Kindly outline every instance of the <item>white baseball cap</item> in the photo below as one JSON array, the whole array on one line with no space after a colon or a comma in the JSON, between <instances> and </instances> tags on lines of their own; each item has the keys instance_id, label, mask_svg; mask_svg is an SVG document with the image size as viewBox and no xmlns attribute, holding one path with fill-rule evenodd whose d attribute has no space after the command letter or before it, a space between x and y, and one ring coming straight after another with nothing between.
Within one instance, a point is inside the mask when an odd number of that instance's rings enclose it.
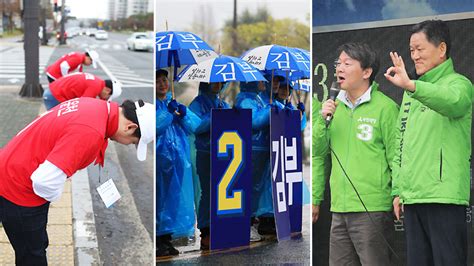
<instances>
[{"instance_id":1,"label":"white baseball cap","mask_svg":"<svg viewBox=\"0 0 474 266\"><path fill-rule=\"evenodd\" d=\"M93 68L97 68L97 60L99 59L99 55L96 51L92 50L86 50L86 51L91 59L92 61Z\"/></svg>"},{"instance_id":2,"label":"white baseball cap","mask_svg":"<svg viewBox=\"0 0 474 266\"><path fill-rule=\"evenodd\" d=\"M137 146L137 158L140 162L146 160L147 148L147 143L153 142L155 135L155 130L156 126L155 121L156 112L154 106L154 105L145 102L143 106L140 106L138 101L135 102L136 110L136 114L138 119L139 127L141 132L141 136L139 142Z\"/></svg>"},{"instance_id":3,"label":"white baseball cap","mask_svg":"<svg viewBox=\"0 0 474 266\"><path fill-rule=\"evenodd\" d=\"M110 95L109 101L119 97L121 95L122 91L122 84L121 82L117 80L113 80L112 83L112 89L113 91L111 97Z\"/></svg>"}]
</instances>

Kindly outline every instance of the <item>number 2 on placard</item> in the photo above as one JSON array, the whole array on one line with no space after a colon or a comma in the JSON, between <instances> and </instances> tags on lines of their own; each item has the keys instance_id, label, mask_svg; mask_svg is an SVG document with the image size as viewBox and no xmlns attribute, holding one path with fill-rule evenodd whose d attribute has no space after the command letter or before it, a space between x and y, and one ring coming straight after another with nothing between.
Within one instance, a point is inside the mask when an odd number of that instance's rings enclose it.
<instances>
[{"instance_id":1,"label":"number 2 on placard","mask_svg":"<svg viewBox=\"0 0 474 266\"><path fill-rule=\"evenodd\" d=\"M243 143L242 139L236 131L225 131L218 140L218 152L217 154L218 158L227 158L231 157L231 161L218 185L217 196L217 214L219 215L243 213L243 190L232 190L232 186L237 180L240 175L240 171L243 163ZM233 154L229 155L228 149L231 148Z\"/></svg>"}]
</instances>

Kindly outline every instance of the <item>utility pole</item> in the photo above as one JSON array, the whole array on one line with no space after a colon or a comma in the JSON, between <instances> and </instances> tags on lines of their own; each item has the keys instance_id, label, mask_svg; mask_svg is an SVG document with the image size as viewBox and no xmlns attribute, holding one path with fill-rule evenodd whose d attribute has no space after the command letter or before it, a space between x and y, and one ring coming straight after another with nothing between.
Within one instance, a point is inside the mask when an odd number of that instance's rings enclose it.
<instances>
[{"instance_id":1,"label":"utility pole","mask_svg":"<svg viewBox=\"0 0 474 266\"><path fill-rule=\"evenodd\" d=\"M19 95L23 97L42 97L43 89L39 81L39 42L38 38L39 22L39 1L24 1L24 31L25 29L24 38L25 62L25 82L22 86Z\"/></svg>"},{"instance_id":2,"label":"utility pole","mask_svg":"<svg viewBox=\"0 0 474 266\"><path fill-rule=\"evenodd\" d=\"M66 44L65 31L65 24L66 20L65 13L65 0L62 0L61 11L60 31L60 40L59 44L62 45Z\"/></svg>"},{"instance_id":3,"label":"utility pole","mask_svg":"<svg viewBox=\"0 0 474 266\"><path fill-rule=\"evenodd\" d=\"M41 44L43 45L47 45L48 43L48 39L46 25L46 8L49 3L47 0L42 0L41 3L41 17L42 35Z\"/></svg>"}]
</instances>

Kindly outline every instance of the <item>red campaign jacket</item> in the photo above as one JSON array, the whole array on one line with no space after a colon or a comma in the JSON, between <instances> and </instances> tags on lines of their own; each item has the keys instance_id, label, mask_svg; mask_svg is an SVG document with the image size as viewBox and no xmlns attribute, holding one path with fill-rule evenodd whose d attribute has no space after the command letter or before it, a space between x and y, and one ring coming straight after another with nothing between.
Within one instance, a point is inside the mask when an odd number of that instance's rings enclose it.
<instances>
[{"instance_id":1,"label":"red campaign jacket","mask_svg":"<svg viewBox=\"0 0 474 266\"><path fill-rule=\"evenodd\" d=\"M74 73L58 79L50 84L50 90L52 94L59 102L63 102L72 99L82 97L89 97L93 98L97 97L105 86L105 81L91 74L87 73Z\"/></svg>"},{"instance_id":2,"label":"red campaign jacket","mask_svg":"<svg viewBox=\"0 0 474 266\"><path fill-rule=\"evenodd\" d=\"M37 118L16 135L0 152L0 196L20 206L31 207L40 206L48 201L36 195L33 190L31 176L34 171L46 160L62 170L69 178L78 170L85 168L93 162L103 165L104 155L109 138L114 135L118 128L119 112L119 107L117 103L90 98L79 98L62 103Z\"/></svg>"},{"instance_id":3,"label":"red campaign jacket","mask_svg":"<svg viewBox=\"0 0 474 266\"><path fill-rule=\"evenodd\" d=\"M61 72L61 68L60 66L62 62L66 61L70 67L68 73L70 73L76 70L76 69L80 72L82 72L83 68L82 64L84 61L85 57L85 53L71 52L61 57L61 58L51 65L47 67L46 72L49 76L51 76L55 79L57 79L63 76Z\"/></svg>"}]
</instances>

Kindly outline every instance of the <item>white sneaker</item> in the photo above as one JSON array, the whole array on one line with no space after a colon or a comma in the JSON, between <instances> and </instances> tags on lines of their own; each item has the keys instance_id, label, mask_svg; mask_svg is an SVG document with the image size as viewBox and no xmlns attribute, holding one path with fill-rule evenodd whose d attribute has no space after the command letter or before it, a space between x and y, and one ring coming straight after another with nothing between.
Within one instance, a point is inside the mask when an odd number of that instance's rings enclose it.
<instances>
[{"instance_id":1,"label":"white sneaker","mask_svg":"<svg viewBox=\"0 0 474 266\"><path fill-rule=\"evenodd\" d=\"M251 229L250 232L250 242L257 242L262 241L262 236L258 233L257 226L258 225L254 225L249 229Z\"/></svg>"}]
</instances>

